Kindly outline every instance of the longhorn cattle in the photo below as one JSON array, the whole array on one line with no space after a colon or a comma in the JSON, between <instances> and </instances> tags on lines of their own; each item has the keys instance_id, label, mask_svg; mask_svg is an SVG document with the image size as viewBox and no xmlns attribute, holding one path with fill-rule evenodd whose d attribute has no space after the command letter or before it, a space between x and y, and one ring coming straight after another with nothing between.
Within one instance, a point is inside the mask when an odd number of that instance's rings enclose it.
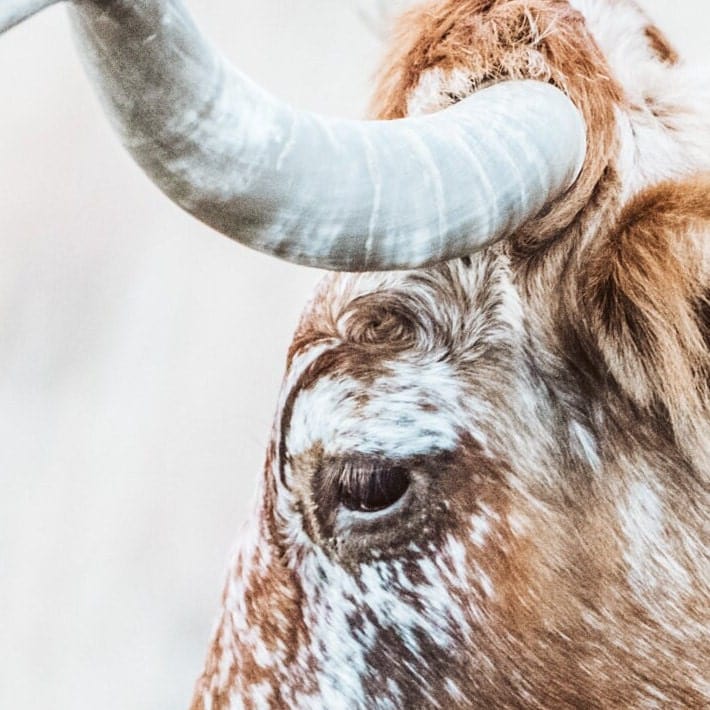
<instances>
[{"instance_id":1,"label":"longhorn cattle","mask_svg":"<svg viewBox=\"0 0 710 710\"><path fill-rule=\"evenodd\" d=\"M659 30L631 0L433 0L404 15L376 91L372 122L342 122L296 111L269 96L223 62L196 29L179 0L77 0L71 14L88 69L125 145L157 184L180 206L238 241L292 261L344 272L326 276L305 312L293 340L255 512L244 532L224 590L223 607L192 710L239 708L701 708L710 705L710 564L708 557L710 466L710 77L685 64ZM0 30L25 18L52 0L5 0Z\"/></svg>"}]
</instances>

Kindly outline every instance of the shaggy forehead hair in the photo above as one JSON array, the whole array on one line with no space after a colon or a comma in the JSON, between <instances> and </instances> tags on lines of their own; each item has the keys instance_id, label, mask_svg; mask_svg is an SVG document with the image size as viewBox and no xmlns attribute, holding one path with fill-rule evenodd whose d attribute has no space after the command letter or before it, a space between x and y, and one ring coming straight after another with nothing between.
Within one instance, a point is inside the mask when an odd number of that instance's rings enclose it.
<instances>
[{"instance_id":1,"label":"shaggy forehead hair","mask_svg":"<svg viewBox=\"0 0 710 710\"><path fill-rule=\"evenodd\" d=\"M709 311L706 236L710 227L710 121L708 84L692 73L635 4L621 0L445 0L427 4L404 17L373 103L378 117L393 118L438 110L488 85L509 78L536 78L565 90L586 118L589 155L576 185L510 239L464 259L412 273L327 276L304 314L291 347L256 517L243 538L225 590L223 612L193 706L195 710L242 707L609 707L701 707L708 701L708 562L707 558ZM346 469L367 475L392 464L410 470L415 500L364 521L334 509L333 486Z\"/></svg>"}]
</instances>

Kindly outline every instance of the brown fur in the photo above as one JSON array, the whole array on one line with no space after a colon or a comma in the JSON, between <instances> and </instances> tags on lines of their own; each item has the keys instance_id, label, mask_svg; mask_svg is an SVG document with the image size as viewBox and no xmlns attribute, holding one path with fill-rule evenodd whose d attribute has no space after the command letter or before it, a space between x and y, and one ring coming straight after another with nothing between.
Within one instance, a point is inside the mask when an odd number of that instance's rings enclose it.
<instances>
[{"instance_id":1,"label":"brown fur","mask_svg":"<svg viewBox=\"0 0 710 710\"><path fill-rule=\"evenodd\" d=\"M622 100L621 90L613 78L600 51L586 29L583 18L563 0L440 0L415 9L404 16L377 88L372 106L373 114L383 118L398 118L407 114L408 99L425 71L436 68L448 72L463 68L470 76L470 92L505 79L536 79L548 82L565 91L581 112L588 128L588 151L585 166L574 187L516 235L516 243L528 252L566 227L589 201L592 192L602 177L614 148L614 104ZM450 101L459 100L465 96L451 96Z\"/></svg>"},{"instance_id":2,"label":"brown fur","mask_svg":"<svg viewBox=\"0 0 710 710\"><path fill-rule=\"evenodd\" d=\"M708 274L704 265L707 235L710 231L710 176L704 175L688 180L663 183L643 191L625 206L613 228L592 244L580 280L579 308L584 309L586 326L598 349L608 371L639 407L659 406L664 409L678 432L685 432L697 422L705 422L708 412L707 384L710 368L707 324L702 317L707 308Z\"/></svg>"},{"instance_id":3,"label":"brown fur","mask_svg":"<svg viewBox=\"0 0 710 710\"><path fill-rule=\"evenodd\" d=\"M677 52L660 29L653 25L649 25L646 29L646 36L650 45L660 60L668 64L673 65L678 63L680 58Z\"/></svg>"},{"instance_id":4,"label":"brown fur","mask_svg":"<svg viewBox=\"0 0 710 710\"><path fill-rule=\"evenodd\" d=\"M584 115L588 129L588 159L574 188L512 239L511 248L522 260L540 260L544 243L557 249L557 260L574 261L569 249L581 248L581 244L566 245L560 253L559 237L573 238L583 232L585 218L607 225L596 238L579 286L580 315L574 314L575 321L590 324L588 333L602 352L607 366L640 405L661 404L678 427L707 411L707 324L701 321L707 312L705 287L708 275L697 270L704 257L702 238L709 230L710 176L698 176L695 180L658 185L636 197L619 216L614 191L613 155L615 150L613 106L624 102L623 94L579 15L563 0L440 0L410 11L402 20L373 101L373 112L383 118L406 116L408 99L424 72L437 67L447 72L463 68L471 76L471 91L508 78L541 78L565 90ZM679 58L660 30L649 24L645 34L662 61L675 64ZM545 254L547 278L558 278L560 265L551 254ZM602 195L611 181L611 194L600 203L593 195ZM587 303L594 304L593 323L589 322ZM576 216L576 224L563 232Z\"/></svg>"},{"instance_id":5,"label":"brown fur","mask_svg":"<svg viewBox=\"0 0 710 710\"><path fill-rule=\"evenodd\" d=\"M304 368L286 396L277 425L281 447L270 452L261 513L263 541L276 557L265 572L248 574L244 618L258 625L271 653L282 643L304 652L306 671L291 657L294 678L271 678L278 691L270 707L284 707L281 685L312 678L317 665L307 651L309 631L291 542L283 537L276 508L276 481L296 496L306 536L356 580L360 565L377 555L400 563L402 576L414 584L426 583L410 543L436 550L484 509L491 525L485 546L465 541L466 588L450 592L463 609L476 609L473 640L455 637L461 646L443 649L426 637L418 638L419 657L385 624L369 652L364 688L370 698L382 698L388 679L400 685L399 707L548 708L702 708L708 701L703 684L709 655L708 560L697 552L708 541L710 378L710 175L698 175L649 185L623 203L614 113L628 101L580 16L563 0L437 0L409 13L402 23L374 102L374 113L387 119L403 116L424 72L465 70L471 91L508 78L538 78L564 89L581 110L588 125L588 158L576 185L510 241L469 258L401 276L396 284L358 294L350 281L326 282L301 323L289 353L289 367L318 341L335 344ZM464 430L456 451L403 462L432 484L383 527L335 544L332 535L332 475L322 474L329 461L317 445L293 459L285 444L297 396L324 377L337 375L362 385L353 396L358 407L367 402L373 382L386 377L400 357L412 352L427 359L455 363L469 399L488 404L495 415L487 430L488 453ZM201 693L211 691L214 710L227 710L230 698L214 682L223 651L220 632L237 642L226 612L192 710L203 710ZM507 332L499 317L501 281L513 285L525 306L524 332ZM627 530L634 525L634 492L639 485L658 506L658 530ZM546 417L541 424L515 409L516 377L521 376ZM240 651L243 667L230 670L249 684L268 678L247 645ZM572 447L570 424L582 425L598 445L597 464ZM660 32L650 25L644 33L660 62L674 64L678 57ZM353 637L372 622L372 610L362 604L349 620ZM456 682L465 700L443 699L445 677ZM692 583L685 587L673 579L667 565L677 565ZM275 628L269 617L278 608L289 618L286 628ZM646 543L652 533L655 557L629 548ZM638 581L638 564L658 565ZM464 97L448 95L444 80L441 106ZM412 405L437 410L425 399ZM487 578L496 594L485 592Z\"/></svg>"}]
</instances>

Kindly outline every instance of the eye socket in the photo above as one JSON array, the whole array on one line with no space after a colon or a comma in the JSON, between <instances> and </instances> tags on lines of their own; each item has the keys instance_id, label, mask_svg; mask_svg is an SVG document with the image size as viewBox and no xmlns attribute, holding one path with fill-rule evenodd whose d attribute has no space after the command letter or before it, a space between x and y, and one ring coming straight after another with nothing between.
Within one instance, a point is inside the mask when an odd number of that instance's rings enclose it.
<instances>
[{"instance_id":1,"label":"eye socket","mask_svg":"<svg viewBox=\"0 0 710 710\"><path fill-rule=\"evenodd\" d=\"M372 513L381 511L390 507L400 500L409 488L411 481L410 473L406 468L396 465L374 465L366 466L355 464L345 465L341 472L338 484L338 500L349 510L362 513Z\"/></svg>"}]
</instances>

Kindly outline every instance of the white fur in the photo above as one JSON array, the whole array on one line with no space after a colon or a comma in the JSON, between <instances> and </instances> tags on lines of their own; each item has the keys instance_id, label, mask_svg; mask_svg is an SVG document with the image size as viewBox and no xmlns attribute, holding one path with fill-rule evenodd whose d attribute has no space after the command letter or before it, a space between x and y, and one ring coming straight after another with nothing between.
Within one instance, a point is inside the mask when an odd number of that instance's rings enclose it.
<instances>
[{"instance_id":1,"label":"white fur","mask_svg":"<svg viewBox=\"0 0 710 710\"><path fill-rule=\"evenodd\" d=\"M396 459L422 454L453 450L458 443L460 430L465 424L462 390L454 371L445 363L436 362L421 366L405 363L393 363L393 374L380 377L365 388L361 382L350 378L323 378L310 389L300 393L296 402L287 441L288 450L295 456L308 450L316 444L322 444L326 454L360 453L386 455ZM367 402L359 403L357 397L367 391ZM436 411L427 411L422 405L433 405Z\"/></svg>"},{"instance_id":2,"label":"white fur","mask_svg":"<svg viewBox=\"0 0 710 710\"><path fill-rule=\"evenodd\" d=\"M584 15L587 25L610 65L613 75L620 83L625 93L626 105L617 112L617 128L621 150L619 165L623 186L623 198L627 199L644 187L664 180L684 177L710 169L710 112L706 109L710 103L710 69L682 63L672 66L661 62L653 52L643 30L651 23L646 15L631 4L600 2L596 0L571 0L570 4Z\"/></svg>"},{"instance_id":3,"label":"white fur","mask_svg":"<svg viewBox=\"0 0 710 710\"><path fill-rule=\"evenodd\" d=\"M673 550L670 542L667 517L662 498L650 482L640 481L631 485L627 499L619 505L619 515L627 541L624 558L627 564L629 581L639 597L645 601L652 599L671 581L676 594L679 590L689 591L690 581L687 570L677 562L677 551ZM649 476L647 481L652 481L654 476Z\"/></svg>"}]
</instances>

